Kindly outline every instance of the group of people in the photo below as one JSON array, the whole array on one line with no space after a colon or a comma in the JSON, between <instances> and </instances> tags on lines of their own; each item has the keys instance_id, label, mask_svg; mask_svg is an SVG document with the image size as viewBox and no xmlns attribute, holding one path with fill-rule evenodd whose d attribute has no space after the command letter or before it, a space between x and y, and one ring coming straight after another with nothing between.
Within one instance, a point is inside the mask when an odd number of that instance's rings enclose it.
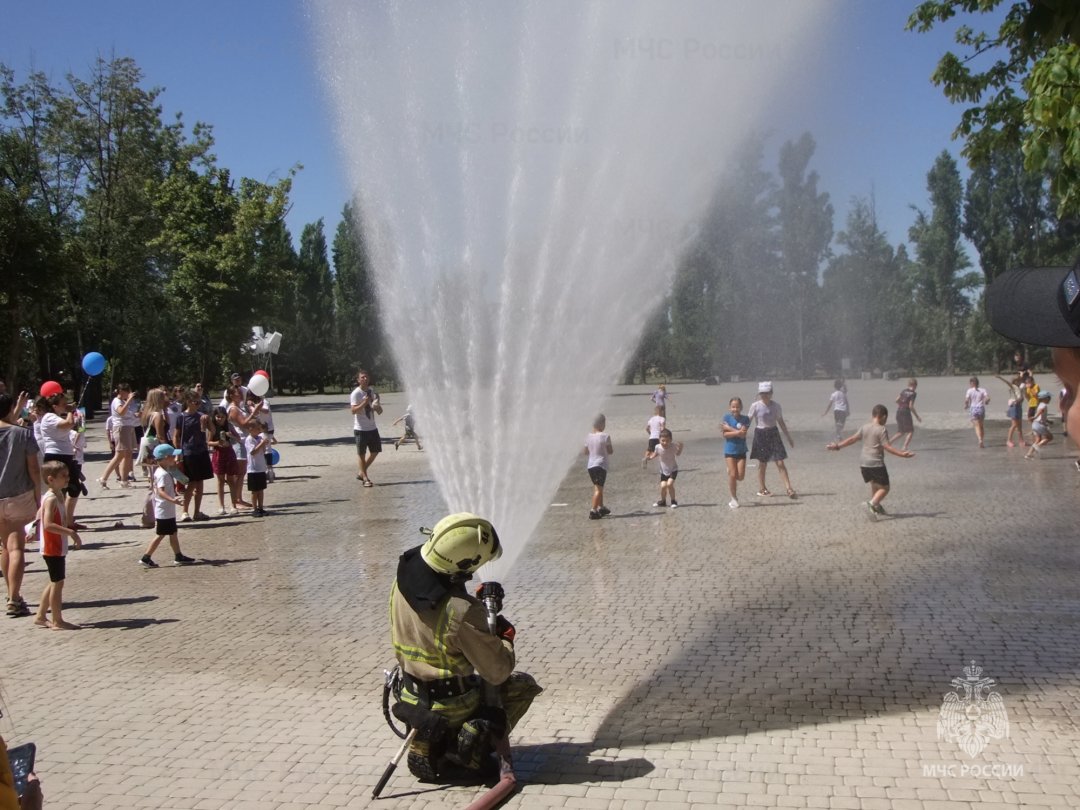
<instances>
[{"instance_id":1,"label":"group of people","mask_svg":"<svg viewBox=\"0 0 1080 810\"><path fill-rule=\"evenodd\" d=\"M196 562L180 550L177 522L210 520L202 510L205 482L217 476L219 517L244 512L259 517L266 516L264 493L273 475L271 449L274 431L268 402L241 385L240 374L233 374L218 406L213 406L199 382L191 387L153 388L140 403L128 383L119 384L112 398L105 427L113 454L96 484L106 490L114 480L122 488L136 487L136 468L146 472L147 492L143 506L144 526L155 530L138 563L145 568L158 568L152 556L163 541L168 540L176 566ZM87 494L83 469L85 437L84 414L61 393L31 401L26 392L14 399L5 390L0 396L0 502L2 506L3 572L7 590L6 615L14 618L31 615L22 591L26 543L37 541L49 577L34 620L39 626L62 630L76 627L62 617L62 596L68 550L83 545L78 531L87 528L74 519L79 496ZM225 491L229 492L231 509L225 505ZM244 483L251 501L244 499Z\"/></svg>"},{"instance_id":2,"label":"group of people","mask_svg":"<svg viewBox=\"0 0 1080 810\"><path fill-rule=\"evenodd\" d=\"M767 464L774 462L788 498L797 499L786 467L787 447L795 445L783 417L783 408L773 398L773 383L764 380L758 384L758 397L744 415L742 398L732 397L719 427L723 436L731 509L739 509L738 486L745 478L747 457L757 462L758 497L772 497L766 481ZM915 455L908 449L915 432L915 421L923 421L916 408L918 380L912 377L896 398L896 431L891 437L887 429L888 407L878 404L871 410L871 420L849 436L842 435L851 410L844 379L837 379L822 416L833 415L835 438L825 449L836 451L862 441L860 465L864 482L871 484L870 499L865 503L872 517L886 514L881 503L888 494L890 483L884 457L886 453L907 459ZM1024 366L1011 381L999 376L1011 389L1007 414L1012 422L1005 444L1012 449L1014 434L1020 445L1030 447L1025 458L1030 458L1052 439L1049 429L1048 410L1051 394L1040 390L1030 371ZM656 508L679 506L674 491L683 444L674 440L666 420L666 407L671 396L663 384L650 396L654 404L653 413L644 426L649 440L640 464L645 469L651 459L659 459L660 487ZM611 513L603 502L609 457L614 451L610 435L606 433L606 417L600 413L585 441L586 468L593 486L589 516L594 521ZM965 394L964 405L974 427L979 448L985 446L985 414L991 398L974 375ZM1030 442L1025 441L1021 420L1023 402L1027 404L1031 428ZM1065 389L1061 396L1063 419L1072 401ZM753 426L752 447L746 440Z\"/></svg>"}]
</instances>

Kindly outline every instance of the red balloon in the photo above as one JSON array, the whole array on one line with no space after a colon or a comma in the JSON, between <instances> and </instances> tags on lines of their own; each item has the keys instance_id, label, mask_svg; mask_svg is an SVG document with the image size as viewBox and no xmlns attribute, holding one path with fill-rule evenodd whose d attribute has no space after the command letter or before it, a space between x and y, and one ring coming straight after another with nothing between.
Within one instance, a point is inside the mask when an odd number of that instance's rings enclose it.
<instances>
[{"instance_id":1,"label":"red balloon","mask_svg":"<svg viewBox=\"0 0 1080 810\"><path fill-rule=\"evenodd\" d=\"M61 384L55 381L46 381L41 385L40 392L40 396L46 397L50 397L57 394L63 393L63 388Z\"/></svg>"},{"instance_id":2,"label":"red balloon","mask_svg":"<svg viewBox=\"0 0 1080 810\"><path fill-rule=\"evenodd\" d=\"M269 375L267 371L260 369L254 372L255 375L269 378Z\"/></svg>"}]
</instances>

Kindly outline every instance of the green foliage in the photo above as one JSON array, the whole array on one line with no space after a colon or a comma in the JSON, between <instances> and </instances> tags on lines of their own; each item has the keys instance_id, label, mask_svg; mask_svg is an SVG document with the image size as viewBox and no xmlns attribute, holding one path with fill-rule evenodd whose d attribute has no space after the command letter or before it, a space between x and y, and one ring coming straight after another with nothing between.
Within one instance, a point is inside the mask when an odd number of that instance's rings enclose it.
<instances>
[{"instance_id":1,"label":"green foliage","mask_svg":"<svg viewBox=\"0 0 1080 810\"><path fill-rule=\"evenodd\" d=\"M830 259L823 277L822 295L826 326L822 331L824 367L836 373L842 372L842 359L848 358L851 372L893 369L903 364L909 309L906 302L910 299L903 277L906 266L905 255L894 250L879 227L872 201L857 199L852 202L844 231L836 235L840 251Z\"/></svg>"},{"instance_id":2,"label":"green foliage","mask_svg":"<svg viewBox=\"0 0 1080 810\"><path fill-rule=\"evenodd\" d=\"M54 86L39 72L18 85L12 70L0 64L0 269L10 282L0 294L0 344L5 352L8 378L66 376L71 382L81 377L80 357L94 349L110 358L111 381L128 380L140 386L178 380L214 382L226 368L240 368L240 352L252 324L293 322L297 260L284 221L293 174L272 184L244 178L234 182L228 170L217 165L210 126L197 123L188 135L181 121L163 124L157 89L144 89L142 72L130 58L98 59L85 78L68 75L64 87ZM325 324L333 313L328 291L314 305L322 310L316 321ZM329 269L323 267L324 287L329 290Z\"/></svg>"},{"instance_id":3,"label":"green foliage","mask_svg":"<svg viewBox=\"0 0 1080 810\"><path fill-rule=\"evenodd\" d=\"M358 212L351 203L346 203L332 245L334 272L333 294L336 319L336 342L333 364L335 379L352 384L357 368L364 367L378 380L386 381L396 375L381 328L376 291L366 250Z\"/></svg>"},{"instance_id":4,"label":"green foliage","mask_svg":"<svg viewBox=\"0 0 1080 810\"><path fill-rule=\"evenodd\" d=\"M822 263L827 257L832 239L834 210L827 193L817 191L818 175L815 171L806 172L817 145L809 133L804 133L798 140L785 142L779 154L779 169L781 184L776 196L780 246L781 271L783 282L780 301L790 304L782 319L792 327L784 332L789 343L781 348L786 355L794 359L800 376L805 376L813 370L811 359L820 356L821 347L817 339L820 335L818 319L822 311L819 293L819 274Z\"/></svg>"},{"instance_id":5,"label":"green foliage","mask_svg":"<svg viewBox=\"0 0 1080 810\"><path fill-rule=\"evenodd\" d=\"M909 230L909 237L916 251L914 287L917 302L923 315L915 325L922 345L920 353L925 357L944 357L940 368L947 374L954 373L956 346L963 319L972 306L967 293L981 283L977 274L963 272L971 265L962 244L962 218L963 190L956 161L944 150L936 160L926 179L932 208L929 214L916 209L916 220Z\"/></svg>"},{"instance_id":6,"label":"green foliage","mask_svg":"<svg viewBox=\"0 0 1080 810\"><path fill-rule=\"evenodd\" d=\"M968 104L953 135L966 141L963 152L973 166L989 161L996 152L1022 146L1027 170L1039 173L1055 168L1051 181L1061 214L1080 211L1080 5L1070 0L1030 0L1012 3L1001 12L1002 0L928 0L917 5L906 26L922 33L961 14L997 14L1001 20L996 33L977 31L969 25L959 25L954 36L962 54L944 53L931 78L952 102Z\"/></svg>"}]
</instances>

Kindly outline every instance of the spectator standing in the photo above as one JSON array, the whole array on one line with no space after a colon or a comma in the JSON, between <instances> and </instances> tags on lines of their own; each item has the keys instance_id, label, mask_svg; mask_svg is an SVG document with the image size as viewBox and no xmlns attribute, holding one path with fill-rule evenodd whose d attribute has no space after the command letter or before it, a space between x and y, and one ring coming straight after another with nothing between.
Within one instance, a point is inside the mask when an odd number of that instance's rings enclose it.
<instances>
[{"instance_id":1,"label":"spectator standing","mask_svg":"<svg viewBox=\"0 0 1080 810\"><path fill-rule=\"evenodd\" d=\"M209 425L209 418L198 410L202 400L196 391L191 391L186 394L185 409L177 419L177 423L173 433L173 445L181 449L184 473L190 481L185 486L181 522L192 520L201 521L210 519L200 510L204 492L204 482L214 477L206 436ZM188 511L193 499L194 501L194 513Z\"/></svg>"},{"instance_id":2,"label":"spectator standing","mask_svg":"<svg viewBox=\"0 0 1080 810\"><path fill-rule=\"evenodd\" d=\"M65 510L65 493L69 487L69 466L61 460L47 460L42 468L42 477L46 486L46 491L37 514L37 528L41 554L49 575L49 581L42 594L34 624L56 630L77 629L77 625L66 622L62 615L62 597L66 574L66 560L69 538L76 548L81 548L81 540Z\"/></svg>"},{"instance_id":3,"label":"spectator standing","mask_svg":"<svg viewBox=\"0 0 1080 810\"><path fill-rule=\"evenodd\" d=\"M10 394L4 393L0 395L0 563L7 590L6 612L9 617L29 616L30 611L21 593L24 572L26 534L24 526L33 519L40 499L41 488L38 446L31 430L11 423L13 402Z\"/></svg>"},{"instance_id":4,"label":"spectator standing","mask_svg":"<svg viewBox=\"0 0 1080 810\"><path fill-rule=\"evenodd\" d=\"M115 443L113 456L101 477L96 482L104 489L108 489L108 480L113 473L118 473L123 487L132 472L134 454L137 446L135 428L138 423L135 405L135 395L128 383L124 382L119 384L116 395L110 402L110 415Z\"/></svg>"},{"instance_id":5,"label":"spectator standing","mask_svg":"<svg viewBox=\"0 0 1080 810\"><path fill-rule=\"evenodd\" d=\"M43 455L43 462L60 461L68 467L64 513L70 528L84 528L76 525L74 519L75 511L82 488L80 479L81 467L75 459L75 449L71 439L71 430L79 428L82 424L81 414L76 410L70 410L66 393L60 393L48 398L48 409L40 418Z\"/></svg>"},{"instance_id":6,"label":"spectator standing","mask_svg":"<svg viewBox=\"0 0 1080 810\"><path fill-rule=\"evenodd\" d=\"M359 471L357 477L365 488L375 486L369 477L368 471L381 451L381 441L375 418L375 414L382 414L382 409L377 391L370 387L370 375L364 370L360 370L357 375L357 387L350 393L350 405L354 420L354 438L357 450Z\"/></svg>"}]
</instances>

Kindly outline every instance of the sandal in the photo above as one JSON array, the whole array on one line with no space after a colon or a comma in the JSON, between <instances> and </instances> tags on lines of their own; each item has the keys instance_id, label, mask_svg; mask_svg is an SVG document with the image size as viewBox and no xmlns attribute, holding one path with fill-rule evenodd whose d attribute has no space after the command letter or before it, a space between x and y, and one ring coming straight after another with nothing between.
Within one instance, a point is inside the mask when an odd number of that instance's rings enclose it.
<instances>
[{"instance_id":1,"label":"sandal","mask_svg":"<svg viewBox=\"0 0 1080 810\"><path fill-rule=\"evenodd\" d=\"M771 497L773 493L766 488L758 491L757 495L760 497Z\"/></svg>"},{"instance_id":2,"label":"sandal","mask_svg":"<svg viewBox=\"0 0 1080 810\"><path fill-rule=\"evenodd\" d=\"M789 488L787 491L787 496L791 499L797 499L798 497L797 493L792 489Z\"/></svg>"},{"instance_id":3,"label":"sandal","mask_svg":"<svg viewBox=\"0 0 1080 810\"><path fill-rule=\"evenodd\" d=\"M109 489L107 480L103 478L99 478L97 481L98 485L103 489Z\"/></svg>"},{"instance_id":4,"label":"sandal","mask_svg":"<svg viewBox=\"0 0 1080 810\"><path fill-rule=\"evenodd\" d=\"M369 479L363 481L363 486L369 488L374 486L373 482Z\"/></svg>"}]
</instances>

